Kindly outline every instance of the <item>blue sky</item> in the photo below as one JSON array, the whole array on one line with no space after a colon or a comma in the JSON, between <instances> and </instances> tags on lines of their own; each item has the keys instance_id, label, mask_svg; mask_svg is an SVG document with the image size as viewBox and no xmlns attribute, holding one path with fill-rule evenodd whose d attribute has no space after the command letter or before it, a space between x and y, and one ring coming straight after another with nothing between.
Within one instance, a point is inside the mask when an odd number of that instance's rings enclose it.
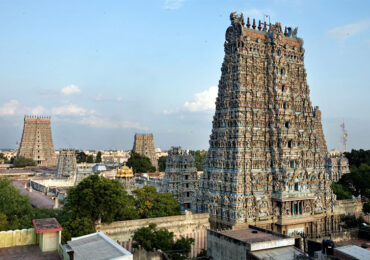
<instances>
[{"instance_id":1,"label":"blue sky","mask_svg":"<svg viewBox=\"0 0 370 260\"><path fill-rule=\"evenodd\" d=\"M225 32L230 23L229 14L233 11L242 12L247 16L263 20L263 14L270 14L272 22L279 21L285 26L299 26L298 35L304 39L305 61L313 105L318 105L322 111L324 131L329 149L340 148L341 131L339 126L344 120L349 134L348 147L370 149L370 84L368 78L370 70L370 2L343 0L331 1L279 0L260 1L222 0L180 0L102 1L0 0L0 148L13 148L21 138L24 114L38 114L51 115L54 143L57 148L69 147L93 149L132 149L134 133L153 132L156 146L165 150L174 145L180 145L188 149L207 149L214 110L214 102L222 64Z\"/></svg>"}]
</instances>

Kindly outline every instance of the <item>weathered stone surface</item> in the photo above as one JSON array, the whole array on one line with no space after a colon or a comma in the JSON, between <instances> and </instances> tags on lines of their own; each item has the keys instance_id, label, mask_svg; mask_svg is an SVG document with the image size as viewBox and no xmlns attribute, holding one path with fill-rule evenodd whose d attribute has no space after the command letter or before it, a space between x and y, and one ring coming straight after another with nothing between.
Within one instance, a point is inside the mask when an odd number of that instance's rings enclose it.
<instances>
[{"instance_id":1,"label":"weathered stone surface","mask_svg":"<svg viewBox=\"0 0 370 260\"><path fill-rule=\"evenodd\" d=\"M43 166L56 166L56 159L52 137L51 127L50 122L50 117L32 116L24 116L24 125L22 137L18 154L18 156L22 156L26 158L30 158L36 161L38 165Z\"/></svg>"},{"instance_id":2,"label":"weathered stone surface","mask_svg":"<svg viewBox=\"0 0 370 260\"><path fill-rule=\"evenodd\" d=\"M313 107L310 100L304 61L303 39L297 37L297 29L287 28L285 35L279 22L256 30L244 25L243 16L231 13L231 26L226 30L225 55L221 70L222 74L220 80L209 150L205 163L205 168L197 198L197 212L208 212L215 228L231 227L245 223L255 222L264 227L284 233L292 233L303 232L313 234L337 230L338 217L333 217L336 199L330 188L331 179L325 167L327 148L321 124L321 112L318 107ZM289 226L299 222L300 226Z\"/></svg>"},{"instance_id":3,"label":"weathered stone surface","mask_svg":"<svg viewBox=\"0 0 370 260\"><path fill-rule=\"evenodd\" d=\"M198 188L198 176L196 166L195 159L192 154L188 151L184 151L181 147L172 147L168 153L166 161L166 167L164 179L165 192L170 192L179 203L183 211L188 210L195 211L195 203L196 195Z\"/></svg>"},{"instance_id":4,"label":"weathered stone surface","mask_svg":"<svg viewBox=\"0 0 370 260\"><path fill-rule=\"evenodd\" d=\"M133 151L137 153L145 156L149 158L153 166L155 166L157 170L158 168L158 163L156 158L155 153L154 139L153 134L135 134L134 144L133 149Z\"/></svg>"},{"instance_id":5,"label":"weathered stone surface","mask_svg":"<svg viewBox=\"0 0 370 260\"><path fill-rule=\"evenodd\" d=\"M77 169L76 154L74 149L60 149L59 151L59 155L57 167L57 175L60 176L72 176L76 175Z\"/></svg>"}]
</instances>

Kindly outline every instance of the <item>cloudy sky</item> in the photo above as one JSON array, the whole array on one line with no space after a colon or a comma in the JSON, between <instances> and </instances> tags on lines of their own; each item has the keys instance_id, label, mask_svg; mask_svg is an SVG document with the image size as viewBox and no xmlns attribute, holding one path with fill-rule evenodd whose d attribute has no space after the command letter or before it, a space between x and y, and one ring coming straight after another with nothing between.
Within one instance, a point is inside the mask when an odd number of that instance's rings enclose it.
<instances>
[{"instance_id":1,"label":"cloudy sky","mask_svg":"<svg viewBox=\"0 0 370 260\"><path fill-rule=\"evenodd\" d=\"M349 134L348 147L370 149L370 85L368 77L370 70L370 1L338 0L334 1L300 0L124 0L95 1L1 0L0 5L0 148L13 148L21 138L24 114L51 115L54 143L57 148L69 147L93 149L131 149L135 133L154 133L156 147L166 149L175 144L190 149L207 149L223 55L225 31L230 24L229 15L232 11L243 12L245 16L263 19L264 14L270 15L272 22L279 21L285 26L299 26L298 35L303 38L306 51L305 61L313 105L319 105L322 111L324 131L329 148L340 148L341 122L345 122Z\"/></svg>"}]
</instances>

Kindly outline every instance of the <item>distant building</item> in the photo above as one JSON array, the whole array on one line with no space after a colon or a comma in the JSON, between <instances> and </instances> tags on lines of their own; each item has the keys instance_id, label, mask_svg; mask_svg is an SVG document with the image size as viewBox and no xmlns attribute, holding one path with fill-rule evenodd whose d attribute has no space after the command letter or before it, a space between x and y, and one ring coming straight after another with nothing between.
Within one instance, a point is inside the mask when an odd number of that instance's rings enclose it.
<instances>
[{"instance_id":1,"label":"distant building","mask_svg":"<svg viewBox=\"0 0 370 260\"><path fill-rule=\"evenodd\" d=\"M126 191L130 192L136 188L134 176L133 169L128 167L129 166L124 165L123 167L119 168L116 170L117 174L116 175L116 179L122 184Z\"/></svg>"},{"instance_id":2,"label":"distant building","mask_svg":"<svg viewBox=\"0 0 370 260\"><path fill-rule=\"evenodd\" d=\"M97 164L92 167L92 171L95 173L105 171L107 170L106 166L103 164Z\"/></svg>"},{"instance_id":3,"label":"distant building","mask_svg":"<svg viewBox=\"0 0 370 260\"><path fill-rule=\"evenodd\" d=\"M134 152L145 156L149 158L153 166L155 166L157 170L158 168L158 163L156 157L155 149L154 144L154 139L153 134L135 134L134 144L133 149Z\"/></svg>"},{"instance_id":4,"label":"distant building","mask_svg":"<svg viewBox=\"0 0 370 260\"><path fill-rule=\"evenodd\" d=\"M349 173L349 162L348 160L343 153L337 150L333 150L328 153L328 154L326 162L326 167L330 177L332 181L336 182L340 180L341 177L345 174Z\"/></svg>"},{"instance_id":5,"label":"distant building","mask_svg":"<svg viewBox=\"0 0 370 260\"><path fill-rule=\"evenodd\" d=\"M22 156L26 158L30 158L37 162L37 165L42 166L56 166L56 159L52 137L50 117L36 116L24 116L24 125L22 137L18 154L17 156Z\"/></svg>"},{"instance_id":6,"label":"distant building","mask_svg":"<svg viewBox=\"0 0 370 260\"><path fill-rule=\"evenodd\" d=\"M57 175L60 176L72 176L76 174L77 168L76 158L76 154L74 149L62 149L59 151L59 155L57 167Z\"/></svg>"},{"instance_id":7,"label":"distant building","mask_svg":"<svg viewBox=\"0 0 370 260\"><path fill-rule=\"evenodd\" d=\"M96 233L90 234L83 236L74 238L62 247L63 255L63 260L82 260L86 259L103 260L107 259L122 260L133 260L133 255L123 247L119 245L113 240L107 236L102 232L98 232Z\"/></svg>"},{"instance_id":8,"label":"distant building","mask_svg":"<svg viewBox=\"0 0 370 260\"><path fill-rule=\"evenodd\" d=\"M232 260L246 260L253 259L253 260L276 259L283 260L310 259L305 256L304 252L293 246L296 243L294 238L257 227L249 226L251 227L238 230L230 230L218 232L217 231L207 230L207 255L212 257L212 259L217 260L229 259Z\"/></svg>"},{"instance_id":9,"label":"distant building","mask_svg":"<svg viewBox=\"0 0 370 260\"><path fill-rule=\"evenodd\" d=\"M168 153L166 161L166 168L165 172L164 181L165 191L171 193L174 197L178 201L180 205L182 210L188 210L195 211L195 196L198 189L198 176L196 167L195 163L195 159L191 153L182 149L181 147L172 147Z\"/></svg>"}]
</instances>

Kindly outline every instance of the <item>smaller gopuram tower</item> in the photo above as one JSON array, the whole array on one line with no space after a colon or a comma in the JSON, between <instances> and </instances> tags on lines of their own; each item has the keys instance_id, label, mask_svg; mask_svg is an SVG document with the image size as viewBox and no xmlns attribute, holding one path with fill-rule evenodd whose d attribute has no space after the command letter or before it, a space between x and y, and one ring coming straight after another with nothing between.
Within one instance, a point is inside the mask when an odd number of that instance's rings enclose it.
<instances>
[{"instance_id":1,"label":"smaller gopuram tower","mask_svg":"<svg viewBox=\"0 0 370 260\"><path fill-rule=\"evenodd\" d=\"M164 179L165 191L171 193L175 199L179 202L182 211L188 210L195 211L196 194L198 190L198 185L199 181L197 171L195 159L193 155L188 151L183 150L181 147L171 147L166 160L166 166Z\"/></svg>"},{"instance_id":2,"label":"smaller gopuram tower","mask_svg":"<svg viewBox=\"0 0 370 260\"><path fill-rule=\"evenodd\" d=\"M30 158L36 161L38 166L56 166L56 159L52 137L51 126L51 118L47 116L27 116L27 114L24 118L24 125L22 137L19 150L17 156L22 156L26 158Z\"/></svg>"},{"instance_id":3,"label":"smaller gopuram tower","mask_svg":"<svg viewBox=\"0 0 370 260\"><path fill-rule=\"evenodd\" d=\"M57 167L57 175L60 176L73 176L76 174L77 170L76 154L74 149L60 149L59 151L59 155Z\"/></svg>"},{"instance_id":4,"label":"smaller gopuram tower","mask_svg":"<svg viewBox=\"0 0 370 260\"><path fill-rule=\"evenodd\" d=\"M134 152L145 156L149 158L153 166L157 168L158 170L158 164L157 160L155 156L155 152L154 139L153 134L135 134L134 144L133 149Z\"/></svg>"}]
</instances>

